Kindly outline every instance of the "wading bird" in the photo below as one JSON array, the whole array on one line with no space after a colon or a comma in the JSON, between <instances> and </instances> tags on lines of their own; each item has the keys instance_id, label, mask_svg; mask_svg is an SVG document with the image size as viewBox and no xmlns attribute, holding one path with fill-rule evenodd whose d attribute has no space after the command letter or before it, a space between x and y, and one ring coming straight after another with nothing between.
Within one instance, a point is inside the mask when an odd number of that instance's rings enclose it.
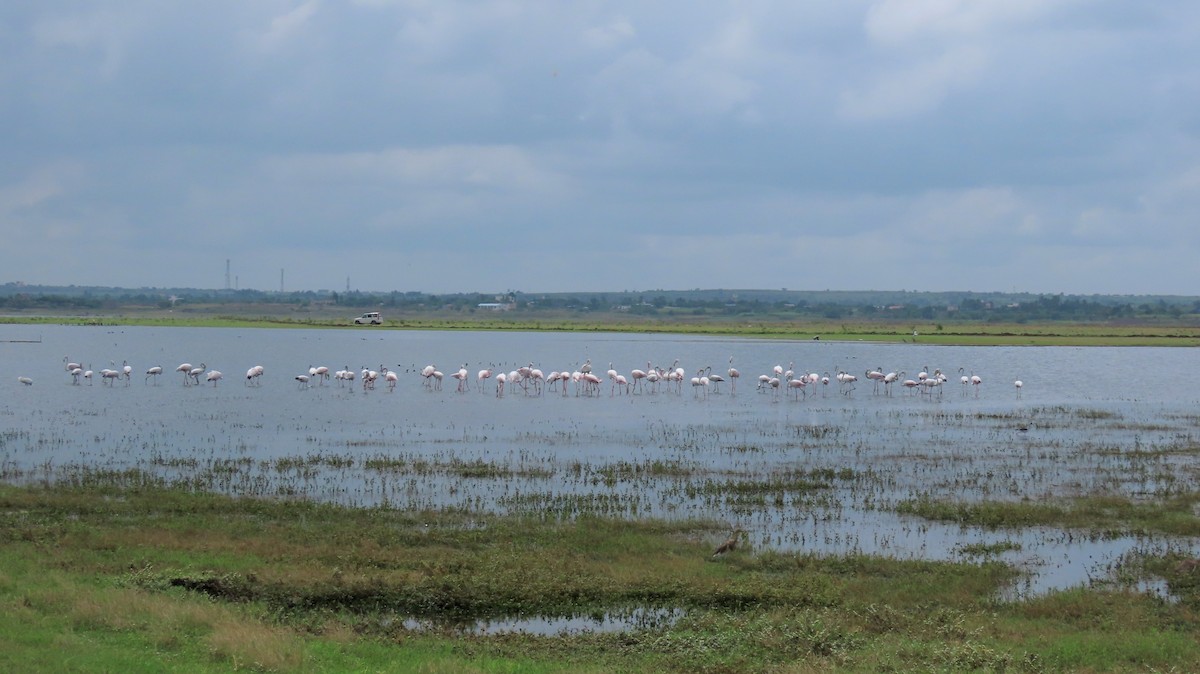
<instances>
[{"instance_id":1,"label":"wading bird","mask_svg":"<svg viewBox=\"0 0 1200 674\"><path fill-rule=\"evenodd\" d=\"M735 528L728 539L718 546L712 554L714 558L723 554L734 551L737 547L741 538L745 532L739 528Z\"/></svg>"}]
</instances>

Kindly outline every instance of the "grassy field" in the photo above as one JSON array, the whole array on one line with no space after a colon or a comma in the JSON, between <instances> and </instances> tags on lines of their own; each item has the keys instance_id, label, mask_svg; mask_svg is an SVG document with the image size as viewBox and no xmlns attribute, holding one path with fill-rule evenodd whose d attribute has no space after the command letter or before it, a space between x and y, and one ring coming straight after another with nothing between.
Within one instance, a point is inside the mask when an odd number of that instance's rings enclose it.
<instances>
[{"instance_id":1,"label":"grassy field","mask_svg":"<svg viewBox=\"0 0 1200 674\"><path fill-rule=\"evenodd\" d=\"M1100 588L1071 590L1020 602L999 602L995 594L1016 572L991 559L992 550L975 550L959 562L904 561L866 556L825 557L754 550L748 543L719 558L710 554L728 532L705 522L627 521L588 517L575 521L345 508L311 503L231 498L166 489L0 487L0 668L25 672L100 671L657 672L929 672L1185 672L1200 661L1198 575L1174 569L1178 559L1148 560L1139 571L1164 575L1181 601L1171 603L1142 593ZM471 630L477 621L512 616L601 616L639 610L662 612L641 629L614 633L483 634ZM1111 508L1106 527L1157 528L1159 520ZM982 517L927 503L910 506L928 517ZM1064 517L1053 511L1032 515L1034 524ZM1028 512L1002 516L1023 521Z\"/></svg>"},{"instance_id":2,"label":"grassy field","mask_svg":"<svg viewBox=\"0 0 1200 674\"><path fill-rule=\"evenodd\" d=\"M12 315L0 318L0 323L40 324L129 325L195 327L312 328L367 330L393 329L657 333L790 340L814 339L946 345L1077 346L1200 346L1200 327L1183 322L1104 323L1051 322L1019 324L1015 323L965 322L920 323L877 321L842 322L707 316L641 317L627 313L585 314L574 312L421 312L386 314L383 326L353 326L354 312L325 307L282 309L277 305L213 306L189 306L175 311L154 308L136 309L93 315Z\"/></svg>"}]
</instances>

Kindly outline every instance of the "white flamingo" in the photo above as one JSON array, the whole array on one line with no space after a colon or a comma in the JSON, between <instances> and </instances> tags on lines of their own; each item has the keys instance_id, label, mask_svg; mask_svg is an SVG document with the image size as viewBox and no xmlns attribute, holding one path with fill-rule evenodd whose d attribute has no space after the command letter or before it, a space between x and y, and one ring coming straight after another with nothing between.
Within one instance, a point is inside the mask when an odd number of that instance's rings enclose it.
<instances>
[{"instance_id":1,"label":"white flamingo","mask_svg":"<svg viewBox=\"0 0 1200 674\"><path fill-rule=\"evenodd\" d=\"M25 376L19 376L17 380L20 383L26 386L30 386L33 384L33 380L29 377Z\"/></svg>"},{"instance_id":2,"label":"white flamingo","mask_svg":"<svg viewBox=\"0 0 1200 674\"><path fill-rule=\"evenodd\" d=\"M199 385L199 379L200 375L206 371L206 364L202 362L199 366L193 368L188 372L188 376L192 379L195 385Z\"/></svg>"},{"instance_id":3,"label":"white flamingo","mask_svg":"<svg viewBox=\"0 0 1200 674\"><path fill-rule=\"evenodd\" d=\"M211 382L214 388L217 386L217 382L222 379L223 375L220 371L214 369L208 372L206 376L206 381Z\"/></svg>"},{"instance_id":4,"label":"white flamingo","mask_svg":"<svg viewBox=\"0 0 1200 674\"><path fill-rule=\"evenodd\" d=\"M707 366L705 374L712 386L713 393L719 393L719 385L726 380L720 374L713 374L711 366Z\"/></svg>"},{"instance_id":5,"label":"white flamingo","mask_svg":"<svg viewBox=\"0 0 1200 674\"><path fill-rule=\"evenodd\" d=\"M423 385L427 388L432 388L433 383L432 378L436 370L435 365L431 364L424 367L420 373L423 378Z\"/></svg>"},{"instance_id":6,"label":"white flamingo","mask_svg":"<svg viewBox=\"0 0 1200 674\"><path fill-rule=\"evenodd\" d=\"M763 374L758 376L758 385L755 389L761 392L765 390L769 385L771 379L771 375Z\"/></svg>"},{"instance_id":7,"label":"white flamingo","mask_svg":"<svg viewBox=\"0 0 1200 674\"><path fill-rule=\"evenodd\" d=\"M147 369L145 376L144 383L152 377L154 378L155 385L157 386L158 378L163 372L163 368L160 366L154 366Z\"/></svg>"},{"instance_id":8,"label":"white flamingo","mask_svg":"<svg viewBox=\"0 0 1200 674\"><path fill-rule=\"evenodd\" d=\"M883 380L885 391L885 395L890 396L891 394L891 386L903 376L904 372L898 373L893 371L886 374Z\"/></svg>"},{"instance_id":9,"label":"white flamingo","mask_svg":"<svg viewBox=\"0 0 1200 674\"><path fill-rule=\"evenodd\" d=\"M120 377L122 373L118 370L106 368L100 371L102 382L112 386L113 381Z\"/></svg>"},{"instance_id":10,"label":"white flamingo","mask_svg":"<svg viewBox=\"0 0 1200 674\"><path fill-rule=\"evenodd\" d=\"M260 365L255 365L248 369L246 375L246 384L256 386L260 385L259 378L265 373L265 368Z\"/></svg>"},{"instance_id":11,"label":"white flamingo","mask_svg":"<svg viewBox=\"0 0 1200 674\"><path fill-rule=\"evenodd\" d=\"M1016 392L1016 397L1020 399L1023 386L1022 380L1018 379L1014 381L1014 385Z\"/></svg>"},{"instance_id":12,"label":"white flamingo","mask_svg":"<svg viewBox=\"0 0 1200 674\"><path fill-rule=\"evenodd\" d=\"M741 375L739 371L733 365L734 356L730 356L729 361L729 367L727 371L727 376L729 377L731 384L731 393L736 393L736 384Z\"/></svg>"}]
</instances>

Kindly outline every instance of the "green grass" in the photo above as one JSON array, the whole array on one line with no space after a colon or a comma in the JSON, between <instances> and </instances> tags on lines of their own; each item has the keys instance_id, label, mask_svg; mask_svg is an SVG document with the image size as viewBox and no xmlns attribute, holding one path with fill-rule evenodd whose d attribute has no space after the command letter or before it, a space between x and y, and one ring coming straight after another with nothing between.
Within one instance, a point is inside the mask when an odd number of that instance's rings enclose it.
<instances>
[{"instance_id":1,"label":"green grass","mask_svg":"<svg viewBox=\"0 0 1200 674\"><path fill-rule=\"evenodd\" d=\"M897 512L936 521L988 527L1054 526L1088 531L1101 536L1157 533L1184 536L1200 536L1200 518L1195 517L1194 508L1200 500L1200 492L1190 492L1150 501L1135 501L1123 496L1091 496L1056 502L1006 501L961 502L936 500L924 496L899 502L896 507Z\"/></svg>"},{"instance_id":2,"label":"green grass","mask_svg":"<svg viewBox=\"0 0 1200 674\"><path fill-rule=\"evenodd\" d=\"M983 671L1094 672L1186 671L1200 656L1197 587L1189 578L1172 578L1183 599L1175 604L1133 592L1079 589L1014 604L994 598L1017 572L995 561L934 562L856 555L834 557L756 549L751 543L714 560L711 548L728 534L723 524L584 517L574 522L442 512L405 512L382 508L356 509L311 503L233 498L158 489L0 487L0 669L25 672L120 671L641 672ZM415 616L441 624L511 616L596 614L633 607L682 609L679 619L624 633L542 636L523 634L483 636L446 629L409 631L402 619ZM1138 572L1172 574L1173 559L1147 559Z\"/></svg>"},{"instance_id":3,"label":"green grass","mask_svg":"<svg viewBox=\"0 0 1200 674\"><path fill-rule=\"evenodd\" d=\"M154 309L106 313L84 316L0 316L0 324L136 325L166 327L307 328L358 330L437 330L655 333L788 340L809 340L818 335L823 340L945 345L1086 346L1200 346L1200 326L1185 324L1121 324L1064 322L1022 323L941 322L927 325L901 321L860 321L852 323L816 320L753 319L715 316L638 317L623 313L580 315L568 313L536 314L522 311L503 313L416 312L388 314L383 326L354 326L351 322L355 313L281 309L277 306L233 307L224 305L208 307L191 307L174 311Z\"/></svg>"}]
</instances>

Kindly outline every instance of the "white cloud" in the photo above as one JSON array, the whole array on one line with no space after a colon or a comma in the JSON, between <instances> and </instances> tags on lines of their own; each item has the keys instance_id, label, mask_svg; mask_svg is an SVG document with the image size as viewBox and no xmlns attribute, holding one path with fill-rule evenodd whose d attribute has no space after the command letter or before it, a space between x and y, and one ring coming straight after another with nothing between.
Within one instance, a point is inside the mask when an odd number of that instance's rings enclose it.
<instances>
[{"instance_id":1,"label":"white cloud","mask_svg":"<svg viewBox=\"0 0 1200 674\"><path fill-rule=\"evenodd\" d=\"M271 18L265 31L261 34L260 43L261 47L266 50L277 49L294 38L297 34L301 33L319 8L319 0L307 0L307 1Z\"/></svg>"},{"instance_id":2,"label":"white cloud","mask_svg":"<svg viewBox=\"0 0 1200 674\"><path fill-rule=\"evenodd\" d=\"M864 86L847 90L842 94L840 110L843 116L852 120L875 120L908 117L936 110L952 92L975 84L986 69L988 62L987 53L977 48L965 46L951 49L934 57L905 65L883 68Z\"/></svg>"},{"instance_id":3,"label":"white cloud","mask_svg":"<svg viewBox=\"0 0 1200 674\"><path fill-rule=\"evenodd\" d=\"M589 27L582 32L582 43L591 49L608 49L631 40L636 36L637 32L632 23L625 16L619 16L604 25Z\"/></svg>"}]
</instances>

